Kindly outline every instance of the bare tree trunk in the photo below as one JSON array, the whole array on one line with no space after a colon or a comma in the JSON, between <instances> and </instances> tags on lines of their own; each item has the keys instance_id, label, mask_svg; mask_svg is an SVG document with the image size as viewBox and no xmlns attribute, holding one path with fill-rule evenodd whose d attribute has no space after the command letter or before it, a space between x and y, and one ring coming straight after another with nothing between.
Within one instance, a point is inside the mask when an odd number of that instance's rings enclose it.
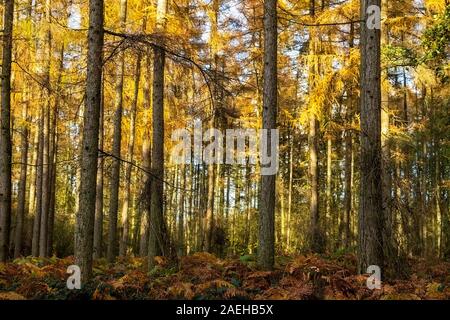
<instances>
[{"instance_id":1,"label":"bare tree trunk","mask_svg":"<svg viewBox=\"0 0 450 320\"><path fill-rule=\"evenodd\" d=\"M104 196L103 192L104 182L104 157L98 157L98 163L96 189L95 215L94 230L94 238L93 259L98 259L102 257L103 251L103 206L104 202L103 198ZM100 106L99 125L99 149L103 151L104 145L104 84L102 81L101 100Z\"/></svg>"},{"instance_id":2,"label":"bare tree trunk","mask_svg":"<svg viewBox=\"0 0 450 320\"><path fill-rule=\"evenodd\" d=\"M293 154L294 136L292 132L292 128L290 128L291 132L290 131L289 152L289 172L288 193L288 203L287 224L287 231L286 248L289 253L290 248L291 238L291 225L292 203L292 199L293 177L293 161L294 163Z\"/></svg>"},{"instance_id":3,"label":"bare tree trunk","mask_svg":"<svg viewBox=\"0 0 450 320\"><path fill-rule=\"evenodd\" d=\"M352 207L352 149L353 147L352 134L351 130L346 130L345 135L345 145L344 168L344 218L341 222L342 227L341 228L344 232L344 247L349 249L351 241L351 229L350 222Z\"/></svg>"},{"instance_id":4,"label":"bare tree trunk","mask_svg":"<svg viewBox=\"0 0 450 320\"><path fill-rule=\"evenodd\" d=\"M271 129L275 129L277 124L277 100L278 96L277 87L277 44L278 40L277 29L277 0L264 0L264 73L263 96L263 129L268 129L269 133L267 144L267 150L271 150ZM261 182L259 225L258 263L263 268L268 270L272 269L274 265L275 243L275 212L276 174L272 175L261 175Z\"/></svg>"},{"instance_id":5,"label":"bare tree trunk","mask_svg":"<svg viewBox=\"0 0 450 320\"><path fill-rule=\"evenodd\" d=\"M214 194L215 188L214 184L215 168L214 164L209 164L207 172L208 172L208 178L207 183L208 187L207 196L206 212L205 215L204 230L206 234L204 245L204 250L207 252L211 252L212 238L214 226ZM214 116L213 115L210 125L212 129L214 126Z\"/></svg>"},{"instance_id":6,"label":"bare tree trunk","mask_svg":"<svg viewBox=\"0 0 450 320\"><path fill-rule=\"evenodd\" d=\"M50 115L50 123L49 168L49 176L50 174L49 183L49 204L47 224L47 235L46 256L51 256L53 251L53 239L56 198L56 185L57 165L56 167L58 152L58 146L57 142L58 138L58 116L60 103L59 99L56 99L54 106ZM61 91L61 84L64 68L64 62L65 48L63 43L60 49L60 55L56 88L58 96Z\"/></svg>"},{"instance_id":7,"label":"bare tree trunk","mask_svg":"<svg viewBox=\"0 0 450 320\"><path fill-rule=\"evenodd\" d=\"M28 117L29 93L27 90L28 94L24 96L26 100L23 104L22 115L24 123L22 125L20 134L21 136L21 155L20 178L18 189L18 199L17 220L15 232L15 238L14 259L20 256L22 252L22 246L25 220L26 212L26 197L27 175L28 149Z\"/></svg>"},{"instance_id":8,"label":"bare tree trunk","mask_svg":"<svg viewBox=\"0 0 450 320\"><path fill-rule=\"evenodd\" d=\"M332 225L331 221L331 217L332 185L332 140L330 132L327 137L327 165L326 184L327 182L326 189L326 217L324 225L324 228L328 239L330 239L331 233L331 229L330 229Z\"/></svg>"},{"instance_id":9,"label":"bare tree trunk","mask_svg":"<svg viewBox=\"0 0 450 320\"><path fill-rule=\"evenodd\" d=\"M309 235L310 249L314 252L320 253L323 252L323 237L320 225L319 198L319 172L318 149L318 133L319 129L317 117L315 111L311 109L309 117L309 130L308 134L309 156L309 163L310 205L310 222ZM312 65L309 66L309 81L310 91L316 84L316 80L315 78L319 76L319 69L318 62L314 61ZM313 56L317 55L317 41L314 26L310 30L310 43L309 54ZM310 0L309 14L313 19L315 16L315 0Z\"/></svg>"},{"instance_id":10,"label":"bare tree trunk","mask_svg":"<svg viewBox=\"0 0 450 320\"><path fill-rule=\"evenodd\" d=\"M178 244L178 255L180 256L184 256L186 251L185 240L185 231L184 227L185 221L185 192L181 191L180 201L179 203L180 205L178 211L178 238L177 236ZM182 184L182 188L185 189L186 187L186 165L182 165L182 177L183 181Z\"/></svg>"},{"instance_id":11,"label":"bare tree trunk","mask_svg":"<svg viewBox=\"0 0 450 320\"><path fill-rule=\"evenodd\" d=\"M33 148L31 163L32 164L29 169L29 197L28 209L27 226L27 231L26 229L27 237L27 254L31 254L33 233L34 217L36 213L36 194L38 161L39 141L39 131L35 130L32 146Z\"/></svg>"},{"instance_id":12,"label":"bare tree trunk","mask_svg":"<svg viewBox=\"0 0 450 320\"><path fill-rule=\"evenodd\" d=\"M145 170L149 172L151 169L151 146L150 117L151 91L150 87L151 79L151 70L152 64L150 52L148 50L146 57L146 67L143 90L144 100L143 104L144 114L144 124L142 150L142 163ZM141 206L140 236L139 253L140 256L147 256L148 252L149 226L149 206ZM144 185L151 181L151 176L146 172ZM149 190L151 190L150 186Z\"/></svg>"},{"instance_id":13,"label":"bare tree trunk","mask_svg":"<svg viewBox=\"0 0 450 320\"><path fill-rule=\"evenodd\" d=\"M141 71L141 56L142 55L138 54L136 63L135 78L134 91L134 95L130 113L130 129L128 145L127 151L129 164L127 164L125 177L126 185L124 198L122 210L122 225L123 229L121 243L120 241L119 254L121 256L125 256L127 253L129 238L129 204L131 200L131 185L132 163L134 159L133 155L134 151L135 138L136 130L136 113L139 88L140 77Z\"/></svg>"},{"instance_id":14,"label":"bare tree trunk","mask_svg":"<svg viewBox=\"0 0 450 320\"><path fill-rule=\"evenodd\" d=\"M353 134L351 129L347 129L344 134L345 153L344 158L344 216L341 220L341 227L340 228L345 234L343 243L345 248L349 248L351 244L351 224L352 200L352 178L353 146ZM354 93L353 86L351 83L348 92L347 101L346 120L351 123L354 112ZM354 25L353 22L350 26L350 30L349 49L351 50L354 46Z\"/></svg>"},{"instance_id":15,"label":"bare tree trunk","mask_svg":"<svg viewBox=\"0 0 450 320\"><path fill-rule=\"evenodd\" d=\"M43 131L44 123L44 108L41 106L39 118L38 139L38 154L36 174L36 200L35 213L33 225L32 248L32 256L39 256L39 247L40 227L42 204L42 188L43 166L43 137L44 129Z\"/></svg>"},{"instance_id":16,"label":"bare tree trunk","mask_svg":"<svg viewBox=\"0 0 450 320\"><path fill-rule=\"evenodd\" d=\"M361 12L366 21L361 26L361 145L360 176L362 183L360 189L359 230L359 272L365 273L368 266L375 265L384 268L383 237L383 230L384 226L383 215L382 161L381 136L381 88L380 53L380 29L370 29L367 25L367 10L372 4L381 8L381 0L363 0L361 4Z\"/></svg>"},{"instance_id":17,"label":"bare tree trunk","mask_svg":"<svg viewBox=\"0 0 450 320\"><path fill-rule=\"evenodd\" d=\"M86 108L84 114L83 140L82 145L80 186L79 209L77 213L75 231L75 262L81 269L83 281L88 280L92 275L93 236L95 216L96 186L99 126L99 121L101 105L102 59L102 55L104 36L103 24L104 20L104 15L103 0L90 0L89 7L89 21L88 44L86 96Z\"/></svg>"},{"instance_id":18,"label":"bare tree trunk","mask_svg":"<svg viewBox=\"0 0 450 320\"><path fill-rule=\"evenodd\" d=\"M152 159L151 163L153 176L151 185L152 189L151 195L150 226L148 260L149 269L153 267L155 262L154 257L160 255L167 256L170 254L169 249L169 241L164 213L164 115L164 84L165 52L161 47L154 48L153 77L153 138ZM157 0L157 32L162 33L165 31L165 27L167 4L167 0Z\"/></svg>"},{"instance_id":19,"label":"bare tree trunk","mask_svg":"<svg viewBox=\"0 0 450 320\"><path fill-rule=\"evenodd\" d=\"M51 106L50 87L50 76L51 54L52 47L51 44L52 38L50 26L50 16L51 0L46 0L46 10L45 14L46 24L46 45L45 52L47 63L45 73L45 82L47 87L44 94L46 99L46 103L43 116L44 120L43 135L43 163L42 186L42 201L40 221L39 250L39 257L45 257L47 252L48 218L50 199L50 141L50 110Z\"/></svg>"},{"instance_id":20,"label":"bare tree trunk","mask_svg":"<svg viewBox=\"0 0 450 320\"><path fill-rule=\"evenodd\" d=\"M114 121L113 144L112 154L113 154L111 173L110 190L109 221L108 247L107 252L107 258L110 263L114 262L117 252L118 247L117 226L119 202L120 174L120 163L121 149L122 127L123 99L123 90L125 62L125 58L124 51L120 53L116 86L115 89L115 97L114 106L115 110ZM120 20L122 32L124 31L127 17L127 0L120 0Z\"/></svg>"},{"instance_id":21,"label":"bare tree trunk","mask_svg":"<svg viewBox=\"0 0 450 320\"><path fill-rule=\"evenodd\" d=\"M11 109L11 71L12 49L12 38L14 14L14 0L4 0L4 15L3 46L2 67L1 90L1 110L0 153L0 262L4 262L8 259L9 249L11 214L11 169L12 151L10 123Z\"/></svg>"}]
</instances>

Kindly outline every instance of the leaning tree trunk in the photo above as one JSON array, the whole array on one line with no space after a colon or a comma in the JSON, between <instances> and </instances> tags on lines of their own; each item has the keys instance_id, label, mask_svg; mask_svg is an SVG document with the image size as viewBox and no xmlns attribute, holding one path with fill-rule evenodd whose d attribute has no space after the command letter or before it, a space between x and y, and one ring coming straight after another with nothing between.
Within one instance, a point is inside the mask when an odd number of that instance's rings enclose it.
<instances>
[{"instance_id":1,"label":"leaning tree trunk","mask_svg":"<svg viewBox=\"0 0 450 320\"><path fill-rule=\"evenodd\" d=\"M268 129L267 150L271 150L271 129L276 129L277 113L277 46L277 0L264 0L264 73L263 96L263 129ZM261 175L261 182L260 204L259 219L259 233L258 256L258 262L261 267L268 270L272 269L274 265L275 243L275 194L276 190L275 186L276 174L271 175Z\"/></svg>"},{"instance_id":2,"label":"leaning tree trunk","mask_svg":"<svg viewBox=\"0 0 450 320\"><path fill-rule=\"evenodd\" d=\"M101 102L102 60L102 55L104 36L103 24L104 18L103 0L90 0L89 7L89 21L88 44L86 95L86 108L83 116L84 120L82 149L81 160L79 208L76 218L75 235L75 262L81 269L82 277L83 281L89 279L92 275L93 232L94 228L96 192L96 181L98 150L99 122Z\"/></svg>"},{"instance_id":3,"label":"leaning tree trunk","mask_svg":"<svg viewBox=\"0 0 450 320\"><path fill-rule=\"evenodd\" d=\"M122 127L123 99L124 72L125 66L125 57L124 52L121 51L118 69L117 80L115 90L115 110L114 121L113 144L112 154L113 154L111 174L110 189L109 223L107 258L110 263L114 262L117 252L118 245L117 240L117 225L119 201L120 175L120 161L121 149ZM122 32L125 28L127 12L127 0L120 0L120 20Z\"/></svg>"},{"instance_id":4,"label":"leaning tree trunk","mask_svg":"<svg viewBox=\"0 0 450 320\"><path fill-rule=\"evenodd\" d=\"M363 0L361 4L361 12L367 22L361 24L361 104L361 137L360 176L362 183L360 189L359 230L359 272L365 273L368 266L373 265L384 267L383 240L383 205L381 129L381 88L380 53L380 30L376 28L369 28L367 23L368 19L367 9L372 5L381 6L381 0Z\"/></svg>"}]
</instances>

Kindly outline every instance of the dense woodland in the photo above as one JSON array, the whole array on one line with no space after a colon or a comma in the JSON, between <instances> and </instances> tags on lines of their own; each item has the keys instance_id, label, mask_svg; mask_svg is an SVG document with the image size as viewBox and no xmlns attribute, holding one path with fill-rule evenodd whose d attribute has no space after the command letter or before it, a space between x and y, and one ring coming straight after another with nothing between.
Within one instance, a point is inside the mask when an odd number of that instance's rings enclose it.
<instances>
[{"instance_id":1,"label":"dense woodland","mask_svg":"<svg viewBox=\"0 0 450 320\"><path fill-rule=\"evenodd\" d=\"M51 296L49 287L64 287L65 268L73 263L81 267L83 283L110 282L111 292L87 286L90 298L236 298L301 299L318 298L380 299L383 294L364 291L360 274L366 274L368 265L380 265L385 280L423 279L403 290L407 284L390 283L390 299L408 290L407 298L450 298L450 253L450 3L446 0L155 0L4 0L1 7L2 43L0 167L0 291L10 292L10 298L69 298L60 294ZM193 131L195 122L207 129L279 129L279 169L277 175L261 175L261 166L249 162L212 164L194 158L186 165L172 162L173 132L183 127ZM381 7L381 28L369 27L369 6ZM313 269L328 281L328 293L311 273ZM142 295L131 295L132 287L151 288ZM211 294L210 288L226 288L225 292ZM36 277L42 281L32 289L21 287L35 283ZM48 281L49 276L62 281L60 286Z\"/></svg>"}]
</instances>

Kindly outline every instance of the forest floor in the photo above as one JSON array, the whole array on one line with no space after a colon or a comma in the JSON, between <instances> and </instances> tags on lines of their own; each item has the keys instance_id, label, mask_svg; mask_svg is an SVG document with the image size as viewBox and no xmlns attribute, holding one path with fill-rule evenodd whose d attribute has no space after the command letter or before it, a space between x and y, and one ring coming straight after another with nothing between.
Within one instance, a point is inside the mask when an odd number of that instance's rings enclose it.
<instances>
[{"instance_id":1,"label":"forest floor","mask_svg":"<svg viewBox=\"0 0 450 320\"><path fill-rule=\"evenodd\" d=\"M356 274L356 256L349 254L326 258L315 255L293 257L277 256L277 266L273 272L258 271L252 256L223 260L206 253L198 253L181 259L178 268L168 268L163 258L157 258L158 265L150 274L144 271L144 259L140 258L119 259L113 266L102 260L94 262L94 278L79 290L70 290L66 288L67 267L73 264L73 257L58 259L23 258L7 264L0 264L0 300L34 299L103 300L184 299L211 299L288 300L335 299L342 300L450 300L450 263L441 261L409 260L410 276L404 280L394 280L382 284L381 290L369 290L366 284L367 276Z\"/></svg>"}]
</instances>

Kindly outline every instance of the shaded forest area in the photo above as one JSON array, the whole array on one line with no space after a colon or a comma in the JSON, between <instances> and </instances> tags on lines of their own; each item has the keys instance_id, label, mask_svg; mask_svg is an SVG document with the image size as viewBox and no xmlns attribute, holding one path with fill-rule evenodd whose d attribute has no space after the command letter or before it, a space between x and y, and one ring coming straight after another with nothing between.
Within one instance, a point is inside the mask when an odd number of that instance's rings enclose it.
<instances>
[{"instance_id":1,"label":"shaded forest area","mask_svg":"<svg viewBox=\"0 0 450 320\"><path fill-rule=\"evenodd\" d=\"M297 0L4 0L1 10L2 25L0 167L0 299L443 299L450 299L450 63L450 3L446 0ZM244 161L209 163L204 159L223 156L214 151L183 163L174 162L172 151L177 144L172 135L178 128L193 133L199 123L205 130L278 129L278 173L263 175L263 165L251 163L250 136ZM69 290L66 286L68 266L80 266L82 290ZM382 289L372 290L366 286L369 265L382 268ZM213 141L206 136L202 147ZM270 149L268 141L260 145Z\"/></svg>"}]
</instances>

